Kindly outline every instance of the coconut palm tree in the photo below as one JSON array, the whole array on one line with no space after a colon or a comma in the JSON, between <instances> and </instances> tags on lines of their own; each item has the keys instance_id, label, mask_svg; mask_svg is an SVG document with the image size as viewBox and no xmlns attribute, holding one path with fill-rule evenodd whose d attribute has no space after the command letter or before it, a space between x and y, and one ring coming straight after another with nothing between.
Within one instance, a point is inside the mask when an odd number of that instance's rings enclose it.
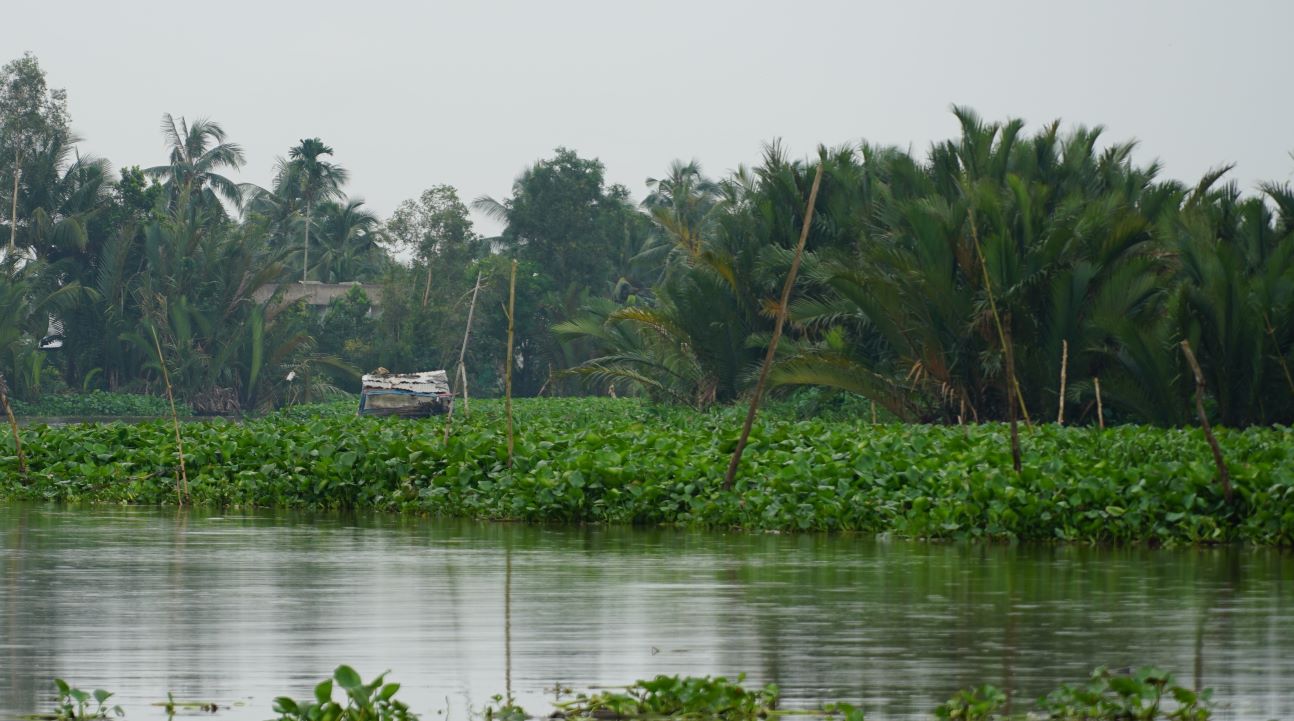
<instances>
[{"instance_id":1,"label":"coconut palm tree","mask_svg":"<svg viewBox=\"0 0 1294 721\"><path fill-rule=\"evenodd\" d=\"M719 184L705 177L697 161L685 163L676 159L670 166L668 175L662 179L648 178L646 184L651 191L642 202L642 206L649 214L657 230L652 237L654 242L641 256L654 258L662 266L670 264L669 258L680 256L694 261L705 248L706 239L713 231L713 215L722 193ZM666 255L666 262L660 262L659 255Z\"/></svg>"},{"instance_id":2,"label":"coconut palm tree","mask_svg":"<svg viewBox=\"0 0 1294 721\"><path fill-rule=\"evenodd\" d=\"M321 251L314 267L319 280L333 283L373 279L381 270L381 263L384 257L378 244L382 238L380 217L363 207L364 201L350 198L343 202L325 201L318 206L317 241Z\"/></svg>"},{"instance_id":3,"label":"coconut palm tree","mask_svg":"<svg viewBox=\"0 0 1294 721\"><path fill-rule=\"evenodd\" d=\"M87 254L92 253L90 231L94 222L107 208L111 186L110 167L107 161L89 156L81 156L74 146L78 139L74 136L57 136L36 152L26 173L26 192L22 197L23 212L31 221L20 235L20 246L33 249L37 257L52 263L63 263L63 271L76 275L90 265Z\"/></svg>"},{"instance_id":4,"label":"coconut palm tree","mask_svg":"<svg viewBox=\"0 0 1294 721\"><path fill-rule=\"evenodd\" d=\"M145 175L161 180L174 206L182 196L192 200L188 205L192 209L205 211L210 217L224 218L226 214L221 199L238 207L242 199L242 190L240 186L221 173L227 170L238 170L246 163L241 145L227 141L225 131L219 123L203 118L197 119L190 125L183 116L177 120L167 112L162 119L161 128L163 136L170 149L168 164L145 169Z\"/></svg>"}]
</instances>

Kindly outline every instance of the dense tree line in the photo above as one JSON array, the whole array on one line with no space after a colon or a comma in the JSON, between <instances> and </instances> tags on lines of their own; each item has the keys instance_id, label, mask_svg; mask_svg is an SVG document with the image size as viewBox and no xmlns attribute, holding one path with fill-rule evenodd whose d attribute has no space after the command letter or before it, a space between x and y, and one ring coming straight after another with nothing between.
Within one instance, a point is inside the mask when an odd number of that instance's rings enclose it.
<instances>
[{"instance_id":1,"label":"dense tree line","mask_svg":"<svg viewBox=\"0 0 1294 721\"><path fill-rule=\"evenodd\" d=\"M1061 414L1062 369L1068 380L1062 406L1068 420L1094 420L1099 386L1105 412L1113 419L1161 424L1181 424L1192 418L1194 384L1179 343L1188 340L1204 368L1211 415L1226 425L1293 422L1294 407L1294 194L1286 184L1263 184L1260 195L1246 196L1217 169L1194 186L1158 179L1159 167L1134 164L1131 143L1100 145L1100 128L1063 133L1055 122L1028 136L1019 120L989 124L967 109L955 108L961 136L934 145L924 159L890 146L822 148L813 161L791 161L777 145L769 148L760 167L713 182L694 165L676 165L647 199L665 272L646 303L593 305L556 329L562 335L597 339L604 353L575 369L597 382L631 381L657 396L700 405L735 398L749 387L771 328L779 286L788 268L812 177L820 164L825 175L810 226L803 275L790 304L791 331L772 372L774 384L824 386L863 394L903 420L944 423L1007 418L1012 360L1022 414L1046 421Z\"/></svg>"},{"instance_id":2,"label":"dense tree line","mask_svg":"<svg viewBox=\"0 0 1294 721\"><path fill-rule=\"evenodd\" d=\"M149 167L127 166L114 175L107 161L78 153L62 91L50 90L35 58L27 55L6 65L0 77L0 156L13 181L4 192L8 244L0 269L0 290L7 299L0 324L0 368L19 397L32 399L47 391L104 389L148 392L160 388L160 363L166 362L174 384L195 408L215 413L277 405L317 392L355 373L334 354L321 352L314 338L319 320L267 291L291 277L365 279L380 274L389 260L378 248L380 220L341 192L345 171L320 158L332 152L317 139L305 139L279 162L273 188L262 189L234 182L229 175L245 165L244 153L217 122L163 115L161 132L169 151L166 163ZM57 351L43 352L37 342L47 335Z\"/></svg>"},{"instance_id":3,"label":"dense tree line","mask_svg":"<svg viewBox=\"0 0 1294 721\"><path fill-rule=\"evenodd\" d=\"M478 235L456 188L435 184L382 220L348 194L346 166L321 138L305 138L278 159L270 188L238 183L231 177L246 163L242 149L213 120L163 116L166 163L120 168L78 152L64 93L49 88L34 56L4 65L0 78L0 204L6 251L0 266L0 368L19 398L96 389L157 392L164 361L180 394L200 411L253 410L309 399L338 387L354 389L360 370L453 368L459 359L473 290L480 285L465 366L473 393L498 393L504 373L505 297L511 260L519 260L515 388L518 394L635 393L700 407L736 399L749 390L771 334L778 296L804 216L809 183L820 165L824 176L772 381L781 393L811 385L863 395L900 419L944 423L1006 418L1015 386L1017 410L1034 418L1092 422L1099 392L1108 419L1177 425L1190 419L1194 387L1178 343L1189 340L1205 370L1210 414L1230 425L1294 422L1294 192L1276 183L1245 196L1219 169L1192 186L1159 178L1159 167L1133 163L1131 143L1105 144L1099 128L1064 131L1055 123L1027 135L1021 122L987 123L967 109L955 109L962 133L922 154L868 144L822 149L811 159L797 160L771 145L759 164L712 180L694 163L674 162L637 204L626 187L606 183L604 165L565 148L521 171L507 198L469 201L506 228L497 238ZM282 301L285 288L299 281L379 283L376 299L357 288L322 312ZM64 345L52 353L38 349L56 319L62 324Z\"/></svg>"}]
</instances>

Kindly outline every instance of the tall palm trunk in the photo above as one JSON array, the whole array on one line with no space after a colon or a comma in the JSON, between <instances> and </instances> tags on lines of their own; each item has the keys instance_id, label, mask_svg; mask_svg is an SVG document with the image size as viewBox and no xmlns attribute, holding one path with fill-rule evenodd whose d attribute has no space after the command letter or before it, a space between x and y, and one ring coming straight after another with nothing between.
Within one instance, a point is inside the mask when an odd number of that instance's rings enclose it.
<instances>
[{"instance_id":1,"label":"tall palm trunk","mask_svg":"<svg viewBox=\"0 0 1294 721\"><path fill-rule=\"evenodd\" d=\"M422 302L422 307L424 308L428 307L430 287L432 279L432 266L430 256L428 259L427 275Z\"/></svg>"},{"instance_id":2,"label":"tall palm trunk","mask_svg":"<svg viewBox=\"0 0 1294 721\"><path fill-rule=\"evenodd\" d=\"M302 283L306 282L308 271L308 255L310 232L310 224L312 212L312 204L308 199L306 205L305 230L305 238L303 250L303 272Z\"/></svg>"},{"instance_id":3,"label":"tall palm trunk","mask_svg":"<svg viewBox=\"0 0 1294 721\"><path fill-rule=\"evenodd\" d=\"M20 166L17 159L15 165L13 181L13 188L11 212L11 230L8 249L11 254L16 249L16 216L20 174L21 174Z\"/></svg>"}]
</instances>

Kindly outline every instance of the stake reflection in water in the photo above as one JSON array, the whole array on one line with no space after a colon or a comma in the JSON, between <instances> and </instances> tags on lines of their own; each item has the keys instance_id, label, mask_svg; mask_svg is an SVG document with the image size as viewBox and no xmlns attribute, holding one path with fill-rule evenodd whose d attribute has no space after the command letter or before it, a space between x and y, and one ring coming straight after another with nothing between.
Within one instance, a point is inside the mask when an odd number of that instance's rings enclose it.
<instances>
[{"instance_id":1,"label":"stake reflection in water","mask_svg":"<svg viewBox=\"0 0 1294 721\"><path fill-rule=\"evenodd\" d=\"M512 684L512 655L511 632L511 599L512 577L512 555L510 543L505 548L504 621L505 661L505 684L507 703L512 704L514 700Z\"/></svg>"}]
</instances>

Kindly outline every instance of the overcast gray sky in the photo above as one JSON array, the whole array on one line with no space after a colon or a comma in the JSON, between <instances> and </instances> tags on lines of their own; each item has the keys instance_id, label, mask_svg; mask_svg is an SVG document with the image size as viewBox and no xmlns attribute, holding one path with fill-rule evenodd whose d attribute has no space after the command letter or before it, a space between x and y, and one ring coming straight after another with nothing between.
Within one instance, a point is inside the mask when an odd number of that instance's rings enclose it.
<instances>
[{"instance_id":1,"label":"overcast gray sky","mask_svg":"<svg viewBox=\"0 0 1294 721\"><path fill-rule=\"evenodd\" d=\"M166 157L158 126L162 113L217 119L248 154L241 180L267 184L276 158L303 137L321 136L351 173L350 191L385 216L401 201L436 183L453 184L467 201L483 193L503 198L521 169L563 145L605 162L609 182L622 182L641 199L645 177L661 175L672 158L697 158L712 176L758 159L764 142L780 137L796 155L810 154L815 146L867 140L923 149L957 130L948 106L966 104L992 120L1017 115L1034 128L1049 120L1105 126L1110 140L1139 139L1141 160L1160 159L1168 176L1192 181L1213 165L1235 162L1234 178L1249 190L1260 180L1294 178L1294 98L1289 77L1294 66L1294 3L1287 0L1086 0L830 2L581 1L455 2L195 2L25 0L7 6L0 41L3 62L29 49L37 54L54 87L65 87L81 147L119 165L160 165Z\"/></svg>"}]
</instances>

